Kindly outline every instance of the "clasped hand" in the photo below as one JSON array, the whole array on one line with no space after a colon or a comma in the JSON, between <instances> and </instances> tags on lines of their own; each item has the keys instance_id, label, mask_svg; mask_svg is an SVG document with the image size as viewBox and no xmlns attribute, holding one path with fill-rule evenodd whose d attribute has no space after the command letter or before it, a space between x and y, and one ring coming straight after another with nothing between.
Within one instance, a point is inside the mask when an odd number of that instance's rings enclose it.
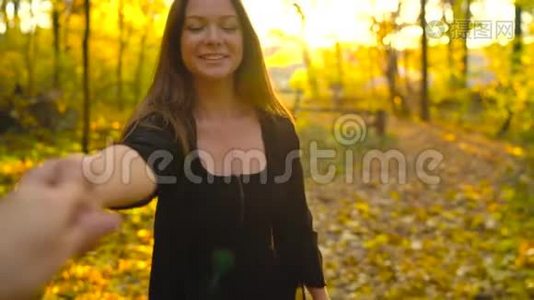
<instances>
[{"instance_id":1,"label":"clasped hand","mask_svg":"<svg viewBox=\"0 0 534 300\"><path fill-rule=\"evenodd\" d=\"M94 187L82 174L82 156L75 155L65 159L48 161L41 166L28 172L17 185L14 191L5 198L0 200L0 231L3 235L0 241L0 299L19 299L31 297L33 292L47 282L60 267L70 258L81 254L93 248L99 239L119 226L121 220L117 214L104 211L100 208L96 199L92 199L91 192Z\"/></svg>"}]
</instances>

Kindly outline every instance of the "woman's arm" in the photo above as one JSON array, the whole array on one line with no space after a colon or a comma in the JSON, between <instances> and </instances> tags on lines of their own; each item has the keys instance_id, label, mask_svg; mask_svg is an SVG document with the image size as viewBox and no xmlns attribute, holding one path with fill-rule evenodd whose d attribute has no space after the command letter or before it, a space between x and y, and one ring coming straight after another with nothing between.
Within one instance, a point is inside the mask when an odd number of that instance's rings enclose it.
<instances>
[{"instance_id":1,"label":"woman's arm","mask_svg":"<svg viewBox=\"0 0 534 300\"><path fill-rule=\"evenodd\" d=\"M158 117L148 117L132 128L119 144L109 147L95 155L84 160L84 171L96 186L95 198L101 199L102 206L115 209L133 208L147 204L155 196L159 185L167 183L173 183L177 181L179 166L183 158L172 130L166 127Z\"/></svg>"},{"instance_id":2,"label":"woman's arm","mask_svg":"<svg viewBox=\"0 0 534 300\"><path fill-rule=\"evenodd\" d=\"M317 234L313 229L313 218L307 204L305 192L303 172L300 157L296 155L300 147L298 137L292 124L288 120L280 140L287 144L282 151L282 156L286 164L290 163L289 176L283 186L286 191L283 198L284 202L276 210L276 217L273 226L276 247L280 255L280 261L291 277L296 276L297 283L304 283L314 299L328 299L322 267L322 256L317 244Z\"/></svg>"},{"instance_id":3,"label":"woman's arm","mask_svg":"<svg viewBox=\"0 0 534 300\"><path fill-rule=\"evenodd\" d=\"M117 207L126 207L132 205L142 199L148 198L153 193L156 188L155 174L138 152L128 146L122 145L115 145L109 147L94 155L90 156L86 156L82 158L82 167L85 178L94 185L93 194L94 198L97 199L102 207L110 208Z\"/></svg>"}]
</instances>

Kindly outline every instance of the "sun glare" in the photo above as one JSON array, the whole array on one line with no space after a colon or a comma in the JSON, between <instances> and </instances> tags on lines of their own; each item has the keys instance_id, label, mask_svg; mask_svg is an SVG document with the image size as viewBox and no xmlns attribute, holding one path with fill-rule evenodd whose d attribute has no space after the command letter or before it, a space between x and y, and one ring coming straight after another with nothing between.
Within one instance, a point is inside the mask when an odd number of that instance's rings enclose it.
<instances>
[{"instance_id":1,"label":"sun glare","mask_svg":"<svg viewBox=\"0 0 534 300\"><path fill-rule=\"evenodd\" d=\"M402 28L393 36L387 37L387 41L392 43L398 49L414 49L419 47L421 31L418 20L420 9L420 0L274 0L242 0L264 47L275 47L290 41L296 42L305 41L308 47L312 49L330 47L341 41L360 45L375 46L376 37L371 29L374 21L387 20L400 7L396 23ZM473 20L489 21L491 25L491 38L468 38L468 47L473 48L483 47L496 42L503 44L510 42L511 37L503 33L507 22L511 23L514 19L514 4L512 0L486 0L473 2L471 8ZM19 11L22 32L33 31L37 26L43 28L51 28L50 16L51 4L49 0L33 1L31 9L27 2L22 2ZM440 0L427 0L426 22L442 20L443 14L447 20L451 19L450 6L444 10ZM161 34L164 27L166 12L160 12L155 21L156 31ZM447 43L448 38L442 37L429 40L430 45ZM6 12L8 19L12 19L14 14L13 4L8 2ZM532 24L532 16L525 13L524 20ZM534 37L526 33L524 42L531 42ZM0 24L0 33L6 30L6 24ZM144 19L137 16L131 16L132 21ZM164 0L168 8L173 0ZM302 15L297 11L295 4L300 7ZM106 20L116 14L105 15ZM305 22L300 18L305 16ZM475 34L470 31L470 37ZM116 24L108 20L110 24Z\"/></svg>"},{"instance_id":2,"label":"sun glare","mask_svg":"<svg viewBox=\"0 0 534 300\"><path fill-rule=\"evenodd\" d=\"M399 0L309 0L305 1L273 0L268 1L260 0L242 0L264 45L271 46L277 42L271 38L269 33L275 30L295 39L304 39L310 48L330 47L339 41L371 46L375 44L375 36L371 30L373 19L380 21L396 10L399 5ZM471 48L479 48L496 42L503 43L509 42L510 38L502 36L496 37L497 23L501 21L513 21L514 15L514 6L512 0L486 0L473 3L471 10L474 20L488 20L492 22L493 34L490 38L470 38L467 45ZM414 49L419 47L422 30L419 27L418 18L420 10L420 0L403 0L397 22L406 27L398 32L395 37L387 37L397 49ZM426 18L427 22L442 20L443 14L450 20L450 11L443 11L441 1L437 0L428 0ZM300 5L306 18L303 34L301 30L302 23L293 3ZM430 45L445 44L449 39L445 36L440 38L429 40Z\"/></svg>"}]
</instances>

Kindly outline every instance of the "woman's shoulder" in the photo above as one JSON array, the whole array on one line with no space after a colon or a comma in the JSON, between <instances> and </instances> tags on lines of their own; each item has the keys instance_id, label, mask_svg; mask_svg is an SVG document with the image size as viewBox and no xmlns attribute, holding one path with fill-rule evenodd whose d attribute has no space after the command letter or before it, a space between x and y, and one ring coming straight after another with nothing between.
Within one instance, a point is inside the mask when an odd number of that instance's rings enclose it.
<instances>
[{"instance_id":1,"label":"woman's shoulder","mask_svg":"<svg viewBox=\"0 0 534 300\"><path fill-rule=\"evenodd\" d=\"M298 147L299 141L296 131L294 122L291 116L271 113L266 113L265 116L266 122L270 130L269 131L271 134L271 140L274 142L286 145L292 147L290 148Z\"/></svg>"},{"instance_id":2,"label":"woman's shoulder","mask_svg":"<svg viewBox=\"0 0 534 300\"><path fill-rule=\"evenodd\" d=\"M160 147L175 148L176 146L174 131L171 125L164 118L161 114L155 113L151 113L142 117L141 117L130 125L123 135L122 142L129 143L127 142L136 143L149 144Z\"/></svg>"},{"instance_id":3,"label":"woman's shoulder","mask_svg":"<svg viewBox=\"0 0 534 300\"><path fill-rule=\"evenodd\" d=\"M277 113L262 111L261 114L263 119L268 121L268 122L272 124L273 127L282 133L291 133L295 131L295 128L294 123L292 117L288 115L284 115Z\"/></svg>"},{"instance_id":4,"label":"woman's shoulder","mask_svg":"<svg viewBox=\"0 0 534 300\"><path fill-rule=\"evenodd\" d=\"M139 119L139 126L142 126L160 130L167 131L171 129L169 122L159 113L155 112L153 112Z\"/></svg>"},{"instance_id":5,"label":"woman's shoulder","mask_svg":"<svg viewBox=\"0 0 534 300\"><path fill-rule=\"evenodd\" d=\"M169 138L175 136L174 132L174 128L170 121L166 119L161 113L153 112L140 117L129 125L129 127L125 131L126 135L133 134L139 134L152 135L165 136Z\"/></svg>"}]
</instances>

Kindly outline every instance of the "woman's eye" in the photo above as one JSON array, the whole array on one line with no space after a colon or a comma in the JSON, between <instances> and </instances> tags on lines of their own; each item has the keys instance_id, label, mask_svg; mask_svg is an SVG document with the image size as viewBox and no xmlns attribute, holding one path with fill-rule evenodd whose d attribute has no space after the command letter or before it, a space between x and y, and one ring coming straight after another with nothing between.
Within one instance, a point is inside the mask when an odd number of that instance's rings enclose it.
<instances>
[{"instance_id":1,"label":"woman's eye","mask_svg":"<svg viewBox=\"0 0 534 300\"><path fill-rule=\"evenodd\" d=\"M235 31L239 28L235 26L226 26L228 27L223 27L223 30L231 32Z\"/></svg>"},{"instance_id":2,"label":"woman's eye","mask_svg":"<svg viewBox=\"0 0 534 300\"><path fill-rule=\"evenodd\" d=\"M202 30L203 28L203 26L188 26L187 29L188 30L192 32L198 32Z\"/></svg>"}]
</instances>

